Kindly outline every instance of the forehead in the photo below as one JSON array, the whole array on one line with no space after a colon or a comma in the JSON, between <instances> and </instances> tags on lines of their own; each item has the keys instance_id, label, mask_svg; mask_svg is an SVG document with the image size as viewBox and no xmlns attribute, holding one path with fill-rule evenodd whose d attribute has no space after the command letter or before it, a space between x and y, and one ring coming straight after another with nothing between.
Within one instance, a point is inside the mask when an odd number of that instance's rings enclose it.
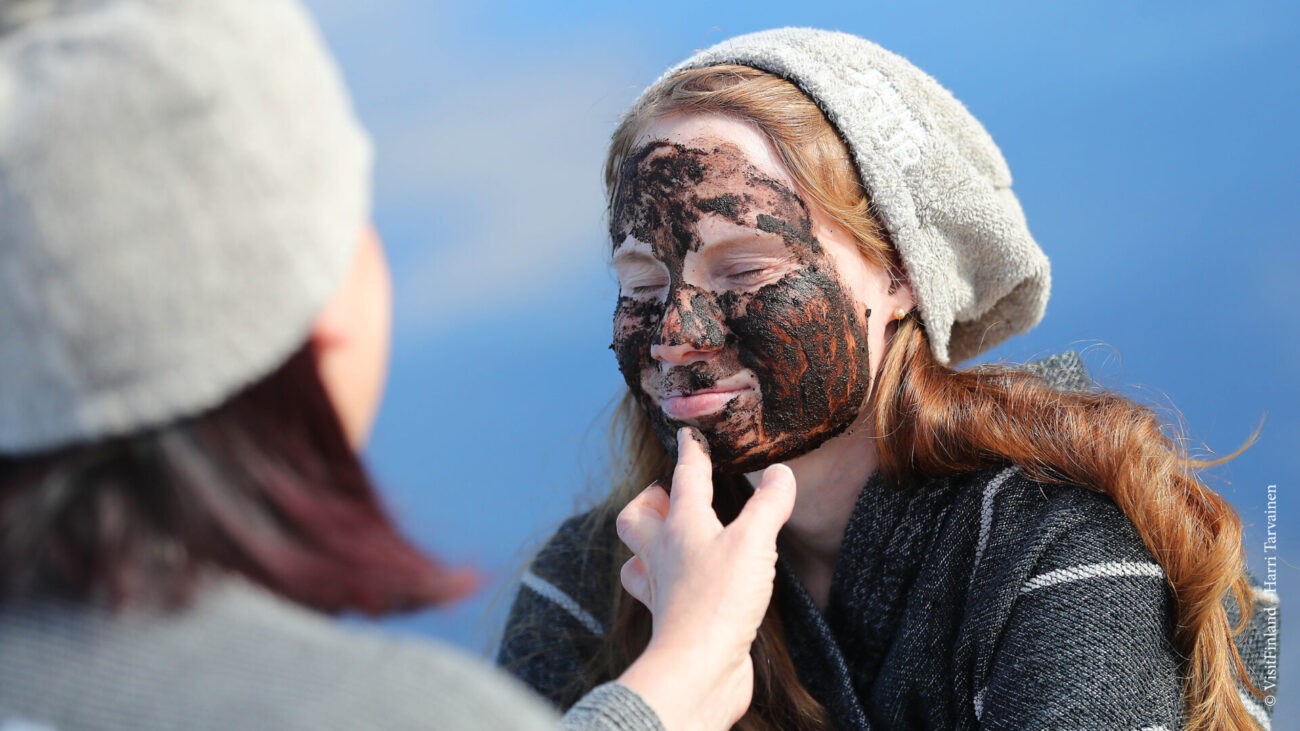
<instances>
[{"instance_id":1,"label":"forehead","mask_svg":"<svg viewBox=\"0 0 1300 731\"><path fill-rule=\"evenodd\" d=\"M671 115L652 120L639 134L632 145L633 150L639 149L647 143L664 140L697 149L710 150L720 145L730 145L735 147L749 164L759 172L793 188L794 183L771 142L758 128L751 123L732 117L713 114L691 114L687 115Z\"/></svg>"}]
</instances>

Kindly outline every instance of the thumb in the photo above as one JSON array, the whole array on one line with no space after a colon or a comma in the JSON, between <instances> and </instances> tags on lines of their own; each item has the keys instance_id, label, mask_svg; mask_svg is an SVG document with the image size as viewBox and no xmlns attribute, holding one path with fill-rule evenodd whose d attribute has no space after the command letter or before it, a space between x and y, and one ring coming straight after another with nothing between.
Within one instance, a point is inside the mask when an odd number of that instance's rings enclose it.
<instances>
[{"instance_id":1,"label":"thumb","mask_svg":"<svg viewBox=\"0 0 1300 731\"><path fill-rule=\"evenodd\" d=\"M777 534L789 518L794 506L796 494L796 484L793 472L785 464L777 464L769 467L764 471L761 481L733 524L743 525L744 532L753 536L755 540L765 543L775 542Z\"/></svg>"}]
</instances>

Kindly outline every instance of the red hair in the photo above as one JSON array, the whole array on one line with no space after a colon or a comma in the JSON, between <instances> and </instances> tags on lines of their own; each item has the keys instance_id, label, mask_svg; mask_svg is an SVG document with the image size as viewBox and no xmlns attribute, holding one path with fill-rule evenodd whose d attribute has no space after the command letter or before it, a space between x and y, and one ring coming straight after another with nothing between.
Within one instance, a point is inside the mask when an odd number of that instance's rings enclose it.
<instances>
[{"instance_id":1,"label":"red hair","mask_svg":"<svg viewBox=\"0 0 1300 731\"><path fill-rule=\"evenodd\" d=\"M319 374L315 350L309 342L269 375L206 413L144 432L36 456L0 459L0 598L47 591L119 606L152 601L179 608L190 599L197 580L213 568L239 574L293 601L323 611L357 610L373 614L428 607L461 596L475 584L472 574L448 570L407 541L386 512L365 469L348 442Z\"/></svg>"}]
</instances>

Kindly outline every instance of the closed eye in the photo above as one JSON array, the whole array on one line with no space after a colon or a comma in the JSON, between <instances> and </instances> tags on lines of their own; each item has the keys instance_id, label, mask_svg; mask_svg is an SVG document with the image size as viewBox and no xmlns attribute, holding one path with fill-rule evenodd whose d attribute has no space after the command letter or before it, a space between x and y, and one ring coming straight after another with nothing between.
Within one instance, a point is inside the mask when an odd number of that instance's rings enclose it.
<instances>
[{"instance_id":1,"label":"closed eye","mask_svg":"<svg viewBox=\"0 0 1300 731\"><path fill-rule=\"evenodd\" d=\"M738 283L746 285L756 284L764 280L773 270L769 267L762 267L738 272L730 275L730 279Z\"/></svg>"},{"instance_id":2,"label":"closed eye","mask_svg":"<svg viewBox=\"0 0 1300 731\"><path fill-rule=\"evenodd\" d=\"M632 249L623 249L615 255L613 263L619 282L622 295L642 299L660 296L666 290L668 283L668 272L666 266L646 252Z\"/></svg>"},{"instance_id":3,"label":"closed eye","mask_svg":"<svg viewBox=\"0 0 1300 731\"><path fill-rule=\"evenodd\" d=\"M721 275L725 282L733 287L746 288L755 288L773 282L783 276L793 258L787 257L768 257L748 258L731 262L729 266L724 267Z\"/></svg>"},{"instance_id":4,"label":"closed eye","mask_svg":"<svg viewBox=\"0 0 1300 731\"><path fill-rule=\"evenodd\" d=\"M654 267L644 267L620 277L620 288L623 295L635 297L641 299L658 297L664 294L668 284L665 273Z\"/></svg>"}]
</instances>

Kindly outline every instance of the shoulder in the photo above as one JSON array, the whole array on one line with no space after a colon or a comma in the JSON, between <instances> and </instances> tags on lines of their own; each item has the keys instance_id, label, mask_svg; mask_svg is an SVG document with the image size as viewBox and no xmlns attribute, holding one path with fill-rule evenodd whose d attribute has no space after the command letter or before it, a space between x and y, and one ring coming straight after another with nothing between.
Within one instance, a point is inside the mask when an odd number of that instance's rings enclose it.
<instances>
[{"instance_id":1,"label":"shoulder","mask_svg":"<svg viewBox=\"0 0 1300 731\"><path fill-rule=\"evenodd\" d=\"M0 709L59 727L216 728L259 726L292 729L336 729L366 727L437 728L492 728L545 727L555 716L515 681L461 652L431 641L397 638L366 628L345 626L250 586L226 582L206 592L187 610L169 613L131 611L117 616L78 606L42 607L39 613L9 608L0 629L6 641L0 664L8 692L0 691ZM24 694L23 684L39 686L40 693Z\"/></svg>"},{"instance_id":2,"label":"shoulder","mask_svg":"<svg viewBox=\"0 0 1300 731\"><path fill-rule=\"evenodd\" d=\"M1016 623L1020 636L1038 638L1050 636L1047 624L1054 622L1070 627L1068 641L1064 636L1058 646L1089 647L1113 666L1127 665L1131 683L1158 669L1161 676L1149 686L1163 689L1171 709L1178 708L1172 699L1182 686L1168 679L1181 677L1185 660L1173 645L1176 618L1176 600L1165 571L1130 518L1106 493L1076 485L1045 485L1022 475L1009 481L1007 494L995 499L995 529L1007 544L1017 545L1002 568L1014 580L1004 587L1004 597L1014 597L1020 606L1008 616L1008 625ZM1247 573L1255 612L1233 639L1249 677L1266 696L1275 696L1279 604L1276 592L1268 590ZM1238 681L1238 691L1249 712L1259 720L1272 716L1272 704L1259 701ZM1237 626L1241 612L1231 591L1221 598L1230 626ZM1034 639L1004 650L1027 652ZM1058 664L1065 652L1053 651Z\"/></svg>"},{"instance_id":3,"label":"shoulder","mask_svg":"<svg viewBox=\"0 0 1300 731\"><path fill-rule=\"evenodd\" d=\"M616 564L619 543L612 520L593 510L570 518L563 523L537 553L522 575L520 585L520 602L528 595L542 603L560 609L591 634L602 635L611 618Z\"/></svg>"},{"instance_id":4,"label":"shoulder","mask_svg":"<svg viewBox=\"0 0 1300 731\"><path fill-rule=\"evenodd\" d=\"M1142 727L1174 724L1180 712L1180 658L1173 645L1174 603L1164 570L1147 547L1135 525L1109 496L1084 486L1046 483L1030 479L1020 468L1009 467L975 482L981 489L982 541L971 580L966 629L972 633L974 709L983 722L1053 728L1073 718L1089 727Z\"/></svg>"},{"instance_id":5,"label":"shoulder","mask_svg":"<svg viewBox=\"0 0 1300 731\"><path fill-rule=\"evenodd\" d=\"M591 660L598 655L608 626L612 625L614 594L618 587L614 572L617 540L612 522L595 511L569 518L557 529L524 571L498 648L497 663L557 706L567 709L577 701L584 688L594 685L594 678L589 678Z\"/></svg>"},{"instance_id":6,"label":"shoulder","mask_svg":"<svg viewBox=\"0 0 1300 731\"><path fill-rule=\"evenodd\" d=\"M253 655L268 675L302 676L295 683L318 695L331 688L343 695L347 702L379 709L411 709L410 720L416 727L421 719L427 724L432 706L444 714L441 724L450 716L465 718L467 727L507 725L510 716L501 714L503 706L531 712L541 707L521 686L485 661L433 639L398 636L368 625L346 624L265 593L234 600L244 606L232 607L230 625L248 634L241 652ZM346 685L356 686L359 690L345 691ZM515 722L526 720L527 712Z\"/></svg>"},{"instance_id":7,"label":"shoulder","mask_svg":"<svg viewBox=\"0 0 1300 731\"><path fill-rule=\"evenodd\" d=\"M1127 620L1161 627L1171 622L1172 594L1163 570L1132 521L1108 495L1086 486L1040 482L1029 477L1015 465L971 474L971 489L979 489L980 525L970 580L969 602L973 616L981 617L979 631L993 637L1001 633L1016 603L1031 602L1046 612L1058 607L1061 614L1111 611L1113 602L1121 604ZM1106 623L1114 624L1115 618L1106 617Z\"/></svg>"},{"instance_id":8,"label":"shoulder","mask_svg":"<svg viewBox=\"0 0 1300 731\"><path fill-rule=\"evenodd\" d=\"M1154 559L1133 522L1110 496L1098 489L1082 485L1049 483L1031 479L1019 465L1010 465L967 474L967 489L978 492L980 540L984 560L1032 562L1042 570L1066 569L1073 563L1132 562L1155 565Z\"/></svg>"},{"instance_id":9,"label":"shoulder","mask_svg":"<svg viewBox=\"0 0 1300 731\"><path fill-rule=\"evenodd\" d=\"M545 574L584 572L608 568L612 550L618 543L612 518L607 518L598 508L572 516L564 521L538 551L530 565L533 571Z\"/></svg>"}]
</instances>

